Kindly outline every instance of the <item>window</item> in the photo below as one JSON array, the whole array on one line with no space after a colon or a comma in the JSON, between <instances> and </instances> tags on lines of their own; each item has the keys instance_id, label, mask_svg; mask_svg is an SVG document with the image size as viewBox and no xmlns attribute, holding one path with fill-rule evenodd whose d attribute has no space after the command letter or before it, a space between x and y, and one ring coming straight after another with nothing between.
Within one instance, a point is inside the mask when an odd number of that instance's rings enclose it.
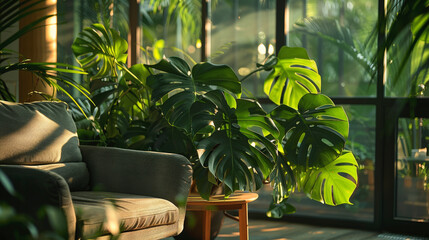
<instances>
[{"instance_id":1,"label":"window","mask_svg":"<svg viewBox=\"0 0 429 240\"><path fill-rule=\"evenodd\" d=\"M208 10L208 18L209 30L207 42L208 54L207 58L214 63L220 63L229 65L236 73L239 78L243 78L256 68L256 63L262 63L267 57L275 52L276 41L275 36L275 0L262 1L258 0L237 1L231 1L219 0L221 1L212 1ZM253 97L264 97L263 86L263 80L267 75L261 76L261 74L268 74L264 72L252 76L244 82L244 88L248 91L247 94Z\"/></svg>"}]
</instances>

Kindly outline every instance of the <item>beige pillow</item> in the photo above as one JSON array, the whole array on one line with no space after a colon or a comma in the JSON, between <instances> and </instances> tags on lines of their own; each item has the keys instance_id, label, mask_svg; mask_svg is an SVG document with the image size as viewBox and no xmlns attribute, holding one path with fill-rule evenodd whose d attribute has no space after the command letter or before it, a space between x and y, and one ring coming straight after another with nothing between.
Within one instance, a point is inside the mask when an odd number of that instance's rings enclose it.
<instances>
[{"instance_id":1,"label":"beige pillow","mask_svg":"<svg viewBox=\"0 0 429 240\"><path fill-rule=\"evenodd\" d=\"M67 110L67 104L62 102L47 102L47 101L28 103L16 103L0 101L0 164L27 164L31 165L64 162L79 162L83 160L78 145L78 140L76 127L72 118Z\"/></svg>"}]
</instances>

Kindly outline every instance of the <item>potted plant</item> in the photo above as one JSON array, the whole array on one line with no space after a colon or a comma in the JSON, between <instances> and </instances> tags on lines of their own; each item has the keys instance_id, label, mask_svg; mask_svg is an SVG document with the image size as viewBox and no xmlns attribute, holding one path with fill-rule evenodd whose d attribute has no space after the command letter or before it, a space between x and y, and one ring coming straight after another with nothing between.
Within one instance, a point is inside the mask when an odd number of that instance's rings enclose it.
<instances>
[{"instance_id":1,"label":"potted plant","mask_svg":"<svg viewBox=\"0 0 429 240\"><path fill-rule=\"evenodd\" d=\"M149 150L176 152L185 155L193 162L195 183L202 197L209 198L214 186L222 184L225 197L239 190L256 191L267 181L273 186L273 200L267 213L271 217L280 217L284 214L294 212L294 207L287 203L288 198L295 190L303 191L312 199L330 205L351 204L349 200L357 185L357 163L352 153L343 149L348 136L348 119L342 107L336 106L327 96L320 94L321 82L315 61L309 59L305 49L283 47L276 56L271 56L253 72L266 71L270 72L264 83L264 91L277 107L268 114L256 100L242 97L242 83L247 77L240 80L230 67L207 62L195 64L192 68L181 58L173 57L163 59L157 63L145 65L139 64L127 68L125 64L127 44L115 30L107 28L99 23L83 30L73 44L73 50L82 67L90 72L88 82L95 106L88 106L89 119L77 119L81 124L80 136L83 141L90 139L91 143Z\"/></svg>"},{"instance_id":2,"label":"potted plant","mask_svg":"<svg viewBox=\"0 0 429 240\"><path fill-rule=\"evenodd\" d=\"M357 184L357 164L352 153L343 150L348 134L348 119L342 107L336 106L327 96L320 94L320 80L315 62L309 59L304 49L283 47L277 57L272 56L263 64L259 64L257 71L267 70L271 71L264 83L264 91L278 107L267 114L256 100L240 98L241 90L241 82L228 66L205 63L196 64L192 69L181 59L173 57L161 60L158 64L146 66L159 72L148 77L147 83L152 89L152 99L159 102L161 110L169 124L181 130L193 142L196 152L191 158L194 162L194 176L199 192L204 198L208 198L212 187L220 182L224 185L226 197L237 190L255 191L267 180L273 185L273 202L268 213L271 217L279 217L293 209L287 202L288 196L297 189L306 192L310 198L331 205L347 204Z\"/></svg>"}]
</instances>

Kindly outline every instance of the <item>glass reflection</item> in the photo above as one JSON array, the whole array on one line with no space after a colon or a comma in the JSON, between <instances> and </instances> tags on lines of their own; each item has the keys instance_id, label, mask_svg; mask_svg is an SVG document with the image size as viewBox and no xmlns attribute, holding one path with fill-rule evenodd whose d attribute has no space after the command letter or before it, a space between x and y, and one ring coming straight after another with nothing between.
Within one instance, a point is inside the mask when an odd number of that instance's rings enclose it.
<instances>
[{"instance_id":1,"label":"glass reflection","mask_svg":"<svg viewBox=\"0 0 429 240\"><path fill-rule=\"evenodd\" d=\"M396 166L396 213L395 215L397 219L402 219L422 221L429 221L429 170L429 158L427 154L427 148L429 145L429 119L423 118L400 118L398 122L397 153Z\"/></svg>"}]
</instances>

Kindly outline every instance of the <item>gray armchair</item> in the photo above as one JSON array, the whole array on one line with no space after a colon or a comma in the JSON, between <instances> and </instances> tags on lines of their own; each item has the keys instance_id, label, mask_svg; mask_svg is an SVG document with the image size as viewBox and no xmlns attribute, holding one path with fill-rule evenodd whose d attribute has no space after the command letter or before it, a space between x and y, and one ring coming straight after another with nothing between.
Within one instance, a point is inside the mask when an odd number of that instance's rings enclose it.
<instances>
[{"instance_id":1,"label":"gray armchair","mask_svg":"<svg viewBox=\"0 0 429 240\"><path fill-rule=\"evenodd\" d=\"M115 231L114 226L109 225L109 219L117 219L120 223L121 239L159 239L179 234L183 228L186 200L191 182L192 172L189 161L181 155L92 146L79 146L76 133L76 128L66 108L66 104L54 102L39 102L27 104L17 104L0 101L0 169L8 176L18 193L22 196L20 201L16 201L4 191L0 191L0 201L6 201L20 212L35 216L39 208L46 205L58 207L64 213L67 223L68 239L78 239L90 237L98 234L107 235ZM40 223L40 228L45 225Z\"/></svg>"}]
</instances>

